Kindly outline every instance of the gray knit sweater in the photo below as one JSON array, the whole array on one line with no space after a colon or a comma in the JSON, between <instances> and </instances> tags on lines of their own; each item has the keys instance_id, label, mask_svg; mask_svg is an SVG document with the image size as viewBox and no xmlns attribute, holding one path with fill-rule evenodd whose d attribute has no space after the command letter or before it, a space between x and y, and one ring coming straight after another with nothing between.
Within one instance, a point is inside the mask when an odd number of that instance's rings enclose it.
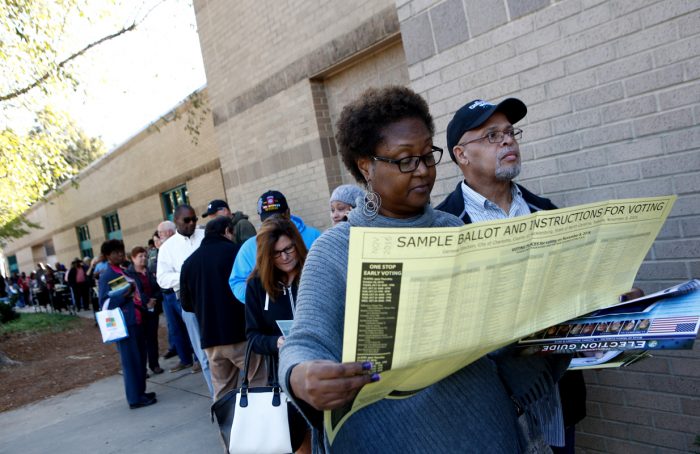
<instances>
[{"instance_id":1,"label":"gray knit sweater","mask_svg":"<svg viewBox=\"0 0 700 454\"><path fill-rule=\"evenodd\" d=\"M497 357L484 357L407 399L385 399L360 410L345 423L330 449L326 440L325 449L334 453L385 453L464 452L517 453L523 450L522 435L518 428L515 406L508 394L513 394L525 406L551 391L553 384L565 366L537 358L523 360L500 351ZM279 377L285 377L283 387L289 396L293 396L289 388L289 378L292 368L301 362L321 359L341 361L350 226L387 227L436 227L461 226L462 222L452 215L434 210L429 205L421 216L409 219L396 219L379 216L371 220L363 216L360 209L351 211L348 222L341 223L325 232L314 244L309 253L302 274L293 329L281 350ZM319 453L324 446L315 443L314 451ZM309 414L309 406L297 402Z\"/></svg>"}]
</instances>

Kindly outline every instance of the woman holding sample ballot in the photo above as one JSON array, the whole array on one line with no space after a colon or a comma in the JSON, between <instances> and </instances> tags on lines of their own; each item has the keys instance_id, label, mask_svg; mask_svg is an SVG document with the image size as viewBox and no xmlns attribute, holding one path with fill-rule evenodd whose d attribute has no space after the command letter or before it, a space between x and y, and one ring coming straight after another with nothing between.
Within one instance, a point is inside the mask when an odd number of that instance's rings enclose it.
<instances>
[{"instance_id":1,"label":"woman holding sample ballot","mask_svg":"<svg viewBox=\"0 0 700 454\"><path fill-rule=\"evenodd\" d=\"M280 377L284 380L283 387L315 427L314 450L318 452L332 447L320 423L320 411L337 409L350 404L361 388L381 379L370 362L341 363L350 227L405 228L455 227L463 224L456 216L434 210L430 204L430 196L443 150L433 144L434 125L426 101L405 86L366 90L358 100L344 107L337 125L337 141L344 164L359 183L368 187L364 203L349 213L348 221L328 230L316 241L307 258L299 289L293 327L280 352ZM542 442L563 438L563 426L556 382L568 365L570 356L522 357L513 349L505 348L481 358L438 382L405 399L384 399L360 409L347 420L334 437L332 452L478 452L501 453L538 452L538 447L548 450Z\"/></svg>"}]
</instances>

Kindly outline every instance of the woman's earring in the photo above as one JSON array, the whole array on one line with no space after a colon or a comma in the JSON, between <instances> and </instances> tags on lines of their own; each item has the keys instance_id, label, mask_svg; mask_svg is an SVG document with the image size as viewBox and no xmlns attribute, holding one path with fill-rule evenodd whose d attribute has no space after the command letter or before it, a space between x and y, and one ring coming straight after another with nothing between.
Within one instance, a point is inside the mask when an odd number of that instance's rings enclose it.
<instances>
[{"instance_id":1,"label":"woman's earring","mask_svg":"<svg viewBox=\"0 0 700 454\"><path fill-rule=\"evenodd\" d=\"M377 193L373 191L371 182L368 182L367 186L367 190L362 208L363 215L369 219L373 219L377 216L379 209L381 206L381 197Z\"/></svg>"}]
</instances>

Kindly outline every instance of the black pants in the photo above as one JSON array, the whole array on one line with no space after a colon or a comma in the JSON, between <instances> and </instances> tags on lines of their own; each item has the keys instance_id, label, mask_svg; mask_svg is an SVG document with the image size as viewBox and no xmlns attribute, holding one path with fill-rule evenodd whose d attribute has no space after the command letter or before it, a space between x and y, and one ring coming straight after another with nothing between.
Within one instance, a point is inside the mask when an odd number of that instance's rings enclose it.
<instances>
[{"instance_id":1,"label":"black pants","mask_svg":"<svg viewBox=\"0 0 700 454\"><path fill-rule=\"evenodd\" d=\"M75 305L77 310L86 310L90 309L90 288L87 282L83 282L81 283L76 283L73 289L73 296L75 301Z\"/></svg>"},{"instance_id":2,"label":"black pants","mask_svg":"<svg viewBox=\"0 0 700 454\"><path fill-rule=\"evenodd\" d=\"M142 341L143 363L143 369L146 370L146 366L152 370L159 367L159 353L158 338L159 314L155 312L147 312L145 311L141 313L142 315L142 322L140 326L142 333L143 343Z\"/></svg>"}]
</instances>

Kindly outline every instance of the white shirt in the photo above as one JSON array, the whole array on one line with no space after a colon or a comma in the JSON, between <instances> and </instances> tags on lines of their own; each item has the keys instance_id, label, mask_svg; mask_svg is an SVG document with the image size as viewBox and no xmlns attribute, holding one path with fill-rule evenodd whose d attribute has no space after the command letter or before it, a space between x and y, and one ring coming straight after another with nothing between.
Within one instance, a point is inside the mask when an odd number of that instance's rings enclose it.
<instances>
[{"instance_id":1,"label":"white shirt","mask_svg":"<svg viewBox=\"0 0 700 454\"><path fill-rule=\"evenodd\" d=\"M199 247L204 236L204 230L197 228L190 237L184 236L177 232L172 236L160 247L157 262L157 282L160 287L164 289L172 289L177 292L180 286L180 276L181 268L185 260Z\"/></svg>"},{"instance_id":2,"label":"white shirt","mask_svg":"<svg viewBox=\"0 0 700 454\"><path fill-rule=\"evenodd\" d=\"M508 214L500 207L469 187L463 180L461 184L465 207L465 209L473 223L484 221L512 218L519 216L527 215L531 213L527 203L524 199L520 190L517 185L511 183L512 200Z\"/></svg>"}]
</instances>

